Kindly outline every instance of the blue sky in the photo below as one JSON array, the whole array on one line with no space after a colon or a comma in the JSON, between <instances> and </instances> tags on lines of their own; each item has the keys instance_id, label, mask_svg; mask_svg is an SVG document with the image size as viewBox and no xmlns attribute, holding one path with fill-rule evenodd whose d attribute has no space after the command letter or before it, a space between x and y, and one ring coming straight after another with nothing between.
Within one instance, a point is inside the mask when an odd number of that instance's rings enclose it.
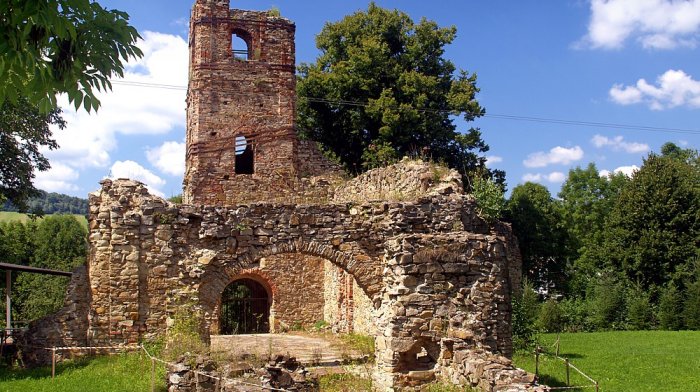
<instances>
[{"instance_id":1,"label":"blue sky","mask_svg":"<svg viewBox=\"0 0 700 392\"><path fill-rule=\"evenodd\" d=\"M694 148L700 147L700 52L700 0L570 0L476 1L454 0L442 1L397 0L375 2L383 7L401 9L416 20L425 17L443 26L456 25L458 36L445 54L456 66L478 74L479 100L488 115L470 124L459 124L464 130L470 125L480 127L489 146L490 167L506 170L509 190L527 180L544 183L555 196L569 169L595 162L600 171L628 170L640 166L644 157L667 141ZM102 95L103 106L97 114L65 110L68 128L55 134L62 148L47 153L54 167L49 172L36 175L38 188L84 197L98 187L98 181L105 176L136 178L147 183L153 192L166 196L180 194L184 164L185 87L187 82L187 23L193 0L104 0L99 3L128 12L133 25L142 33L145 58L127 67L126 84L116 84L113 92ZM231 1L232 8L265 10L275 6L297 25L296 43L298 63L314 61L318 53L314 39L325 23L367 7L366 2L305 0ZM615 126L604 127L506 119L501 116L511 116L651 127L652 131ZM174 86L168 89L133 86L133 82Z\"/></svg>"}]
</instances>

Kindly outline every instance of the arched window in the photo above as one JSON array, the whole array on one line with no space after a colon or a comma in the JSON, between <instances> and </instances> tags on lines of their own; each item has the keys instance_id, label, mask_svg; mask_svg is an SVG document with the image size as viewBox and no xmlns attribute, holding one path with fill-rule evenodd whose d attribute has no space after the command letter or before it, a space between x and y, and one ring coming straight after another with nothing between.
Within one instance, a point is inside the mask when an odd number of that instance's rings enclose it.
<instances>
[{"instance_id":1,"label":"arched window","mask_svg":"<svg viewBox=\"0 0 700 392\"><path fill-rule=\"evenodd\" d=\"M251 59L251 52L250 41L249 37L245 34L238 32L233 32L232 35L232 54L234 58L239 60L246 61Z\"/></svg>"},{"instance_id":2,"label":"arched window","mask_svg":"<svg viewBox=\"0 0 700 392\"><path fill-rule=\"evenodd\" d=\"M235 174L254 174L254 153L252 144L245 138L247 137L241 135L235 138Z\"/></svg>"}]
</instances>

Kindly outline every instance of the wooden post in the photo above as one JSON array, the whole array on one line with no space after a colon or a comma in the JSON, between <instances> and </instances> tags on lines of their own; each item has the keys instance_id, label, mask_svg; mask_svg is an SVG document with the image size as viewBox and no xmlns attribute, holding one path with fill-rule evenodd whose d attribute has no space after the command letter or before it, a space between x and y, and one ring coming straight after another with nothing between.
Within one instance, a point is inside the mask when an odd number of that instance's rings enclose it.
<instances>
[{"instance_id":1,"label":"wooden post","mask_svg":"<svg viewBox=\"0 0 700 392\"><path fill-rule=\"evenodd\" d=\"M10 337L12 332L11 327L11 270L7 269L6 272L6 288L5 292L6 300L6 337Z\"/></svg>"},{"instance_id":2,"label":"wooden post","mask_svg":"<svg viewBox=\"0 0 700 392\"><path fill-rule=\"evenodd\" d=\"M55 375L56 359L56 347L52 348L52 380L55 379Z\"/></svg>"},{"instance_id":3,"label":"wooden post","mask_svg":"<svg viewBox=\"0 0 700 392\"><path fill-rule=\"evenodd\" d=\"M568 358L565 358L566 374L566 385L569 386L570 386L570 369L569 362Z\"/></svg>"},{"instance_id":4,"label":"wooden post","mask_svg":"<svg viewBox=\"0 0 700 392\"><path fill-rule=\"evenodd\" d=\"M595 383L595 391L598 392L599 392L599 385L597 381Z\"/></svg>"},{"instance_id":5,"label":"wooden post","mask_svg":"<svg viewBox=\"0 0 700 392\"><path fill-rule=\"evenodd\" d=\"M151 392L155 392L155 377L156 363L154 358L151 358L152 365L151 368Z\"/></svg>"}]
</instances>

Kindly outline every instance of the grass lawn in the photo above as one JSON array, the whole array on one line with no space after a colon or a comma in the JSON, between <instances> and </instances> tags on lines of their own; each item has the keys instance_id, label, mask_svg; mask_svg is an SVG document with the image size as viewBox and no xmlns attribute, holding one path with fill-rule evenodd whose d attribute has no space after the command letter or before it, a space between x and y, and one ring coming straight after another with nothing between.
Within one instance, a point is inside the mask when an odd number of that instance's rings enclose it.
<instances>
[{"instance_id":1,"label":"grass lawn","mask_svg":"<svg viewBox=\"0 0 700 392\"><path fill-rule=\"evenodd\" d=\"M640 392L651 391L677 392L700 391L700 331L617 331L593 333L570 333L560 334L560 356L570 359L571 363L598 382L602 392ZM559 360L541 357L540 369L545 384L561 386L566 384L565 365ZM526 353L515 354L514 360L517 366L532 372L535 370L534 355ZM556 334L540 334L540 343L542 347L552 351L552 345L556 339ZM575 377L572 369L572 385L591 384L580 377Z\"/></svg>"},{"instance_id":2,"label":"grass lawn","mask_svg":"<svg viewBox=\"0 0 700 392\"><path fill-rule=\"evenodd\" d=\"M131 353L61 362L57 363L56 376L55 380L51 380L51 366L29 370L9 370L5 368L0 368L0 392L82 392L86 391L115 392L133 391L138 392L150 392L151 368L151 361L142 353ZM166 391L164 366L156 364L156 391L162 392Z\"/></svg>"},{"instance_id":3,"label":"grass lawn","mask_svg":"<svg viewBox=\"0 0 700 392\"><path fill-rule=\"evenodd\" d=\"M0 222L18 221L25 222L30 218L25 214L14 212L0 211ZM79 222L87 229L87 220L84 215L74 215Z\"/></svg>"}]
</instances>

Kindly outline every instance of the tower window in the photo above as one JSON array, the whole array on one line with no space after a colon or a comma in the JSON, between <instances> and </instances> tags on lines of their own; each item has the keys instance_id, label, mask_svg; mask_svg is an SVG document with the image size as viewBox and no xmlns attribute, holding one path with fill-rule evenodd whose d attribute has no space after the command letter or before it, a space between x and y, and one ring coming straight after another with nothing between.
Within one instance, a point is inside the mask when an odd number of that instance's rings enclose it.
<instances>
[{"instance_id":1,"label":"tower window","mask_svg":"<svg viewBox=\"0 0 700 392\"><path fill-rule=\"evenodd\" d=\"M247 140L245 136L237 136L235 139L235 174L254 174L254 153L252 144Z\"/></svg>"},{"instance_id":2,"label":"tower window","mask_svg":"<svg viewBox=\"0 0 700 392\"><path fill-rule=\"evenodd\" d=\"M251 59L251 53L250 40L246 39L247 35L234 33L232 35L232 54L235 59L239 60L246 61Z\"/></svg>"}]
</instances>

